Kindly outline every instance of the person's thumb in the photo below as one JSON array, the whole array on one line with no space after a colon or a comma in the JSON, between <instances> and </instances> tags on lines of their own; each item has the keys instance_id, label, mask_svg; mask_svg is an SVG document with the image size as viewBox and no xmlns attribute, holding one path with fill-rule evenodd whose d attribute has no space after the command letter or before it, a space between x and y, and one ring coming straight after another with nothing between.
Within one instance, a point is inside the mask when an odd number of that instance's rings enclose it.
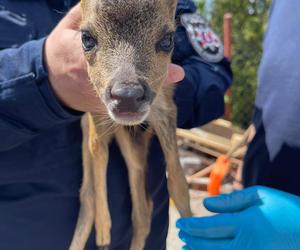
<instances>
[{"instance_id":1,"label":"person's thumb","mask_svg":"<svg viewBox=\"0 0 300 250\"><path fill-rule=\"evenodd\" d=\"M60 24L63 28L74 29L72 30L77 30L79 29L82 18L82 14L81 10L80 3L78 4L72 8L62 20Z\"/></svg>"},{"instance_id":2,"label":"person's thumb","mask_svg":"<svg viewBox=\"0 0 300 250\"><path fill-rule=\"evenodd\" d=\"M226 194L215 197L206 198L203 203L206 208L210 211L216 213L229 213L238 212L248 208L261 202L261 200L258 193L258 189L256 187L252 187L244 190L238 191L228 194Z\"/></svg>"},{"instance_id":3,"label":"person's thumb","mask_svg":"<svg viewBox=\"0 0 300 250\"><path fill-rule=\"evenodd\" d=\"M183 80L185 73L182 67L178 65L174 64L170 64L168 68L168 76L165 82L165 85L176 83Z\"/></svg>"}]
</instances>

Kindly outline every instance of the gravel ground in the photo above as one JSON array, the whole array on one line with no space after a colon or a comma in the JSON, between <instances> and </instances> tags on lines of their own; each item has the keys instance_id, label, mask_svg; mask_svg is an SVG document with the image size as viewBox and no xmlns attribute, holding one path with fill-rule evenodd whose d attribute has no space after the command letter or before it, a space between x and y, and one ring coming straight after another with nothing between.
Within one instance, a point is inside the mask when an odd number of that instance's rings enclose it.
<instances>
[{"instance_id":1,"label":"gravel ground","mask_svg":"<svg viewBox=\"0 0 300 250\"><path fill-rule=\"evenodd\" d=\"M169 233L167 241L167 250L180 250L183 245L176 235L178 235L178 231L175 226L176 221L179 217L179 215L176 208L175 207L172 202L171 202L169 214L170 214L170 220ZM191 205L194 215L203 216L210 215L210 213L203 207L202 202L203 198L207 196L205 192L196 191L192 191L190 192L191 198Z\"/></svg>"}]
</instances>

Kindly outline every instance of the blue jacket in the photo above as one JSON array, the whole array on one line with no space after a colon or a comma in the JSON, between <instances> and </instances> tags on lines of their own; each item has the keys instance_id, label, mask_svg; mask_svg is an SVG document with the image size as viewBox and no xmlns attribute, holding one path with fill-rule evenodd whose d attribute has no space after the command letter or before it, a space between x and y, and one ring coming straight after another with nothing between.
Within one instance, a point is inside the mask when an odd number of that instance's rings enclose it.
<instances>
[{"instance_id":1,"label":"blue jacket","mask_svg":"<svg viewBox=\"0 0 300 250\"><path fill-rule=\"evenodd\" d=\"M66 12L77 1L0 0L0 148L0 250L66 250L70 244L78 214L79 202L78 197L82 175L80 114L62 106L53 94L43 62L43 51L44 39ZM198 56L189 43L184 28L180 25L177 30L176 43L173 61L183 66L186 72L186 77L177 89L175 99L178 106L178 125L186 128L200 125L221 116L224 108L223 95L231 82L231 73L229 64L225 59L217 64L207 63ZM118 148L114 141L110 147L110 155L108 171L108 183L109 203L113 221L111 250L127 250L131 236L131 204L126 169ZM153 137L149 157L149 173L147 177L155 208L153 216L152 231L145 250L165 250L165 242L168 226L168 195L166 185L164 159L157 139ZM179 1L177 14L196 11L195 5L190 1ZM87 250L96 250L92 235Z\"/></svg>"}]
</instances>

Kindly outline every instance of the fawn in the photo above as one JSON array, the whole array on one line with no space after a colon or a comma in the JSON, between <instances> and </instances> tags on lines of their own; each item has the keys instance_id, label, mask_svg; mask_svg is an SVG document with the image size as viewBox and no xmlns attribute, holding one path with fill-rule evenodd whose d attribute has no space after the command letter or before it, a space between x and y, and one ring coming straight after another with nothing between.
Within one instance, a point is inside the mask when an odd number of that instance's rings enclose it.
<instances>
[{"instance_id":1,"label":"fawn","mask_svg":"<svg viewBox=\"0 0 300 250\"><path fill-rule=\"evenodd\" d=\"M96 242L100 249L108 249L110 242L111 220L108 205L106 179L108 159L109 155L108 148L110 141L115 138L127 165L132 202L132 212L133 234L130 250L142 250L150 230L152 213L152 201L146 190L146 178L148 146L153 135L157 135L161 144L166 161L168 176L168 189L182 217L191 216L189 201L188 187L178 157L178 151L176 141L176 107L173 101L173 86L162 86L166 78L174 44L176 0L82 0L81 4L83 17L81 27L83 47L88 64L88 74L97 94L107 110L102 114L87 113L82 119L83 139L83 161L84 173L80 196L81 204L78 220L70 250L83 250L93 225L96 229Z\"/></svg>"}]
</instances>

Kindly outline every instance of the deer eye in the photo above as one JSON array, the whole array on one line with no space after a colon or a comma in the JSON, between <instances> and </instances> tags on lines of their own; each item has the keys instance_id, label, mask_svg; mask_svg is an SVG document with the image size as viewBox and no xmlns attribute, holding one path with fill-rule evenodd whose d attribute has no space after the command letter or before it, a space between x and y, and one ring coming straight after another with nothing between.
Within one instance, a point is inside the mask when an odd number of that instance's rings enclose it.
<instances>
[{"instance_id":1,"label":"deer eye","mask_svg":"<svg viewBox=\"0 0 300 250\"><path fill-rule=\"evenodd\" d=\"M90 33L91 32L86 31L82 31L81 37L82 41L82 45L85 52L87 52L93 49L97 44L96 40L94 39Z\"/></svg>"},{"instance_id":2,"label":"deer eye","mask_svg":"<svg viewBox=\"0 0 300 250\"><path fill-rule=\"evenodd\" d=\"M169 33L167 34L159 41L158 46L157 46L159 51L167 52L170 53L174 46L174 33Z\"/></svg>"}]
</instances>

